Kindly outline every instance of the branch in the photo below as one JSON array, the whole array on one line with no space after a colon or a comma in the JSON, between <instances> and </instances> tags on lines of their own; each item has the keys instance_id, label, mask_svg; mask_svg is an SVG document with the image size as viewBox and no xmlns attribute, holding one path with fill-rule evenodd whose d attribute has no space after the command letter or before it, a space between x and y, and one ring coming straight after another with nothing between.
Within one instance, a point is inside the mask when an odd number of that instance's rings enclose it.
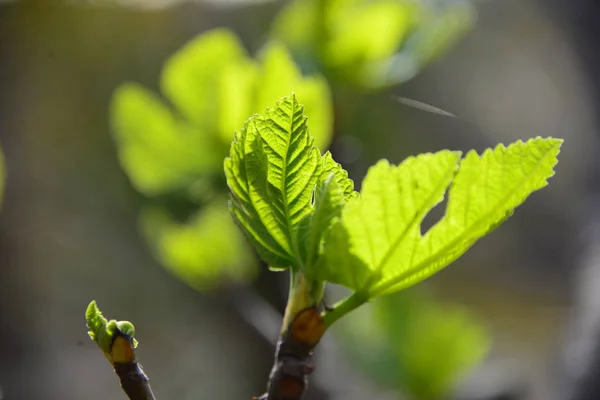
<instances>
[{"instance_id":1,"label":"branch","mask_svg":"<svg viewBox=\"0 0 600 400\"><path fill-rule=\"evenodd\" d=\"M254 400L300 400L306 391L308 384L308 376L314 371L314 367L310 363L312 351L324 333L325 327L320 311L315 307L309 307L299 312L287 330L281 335L277 345L274 364L270 374L266 393Z\"/></svg>"},{"instance_id":2,"label":"branch","mask_svg":"<svg viewBox=\"0 0 600 400\"><path fill-rule=\"evenodd\" d=\"M113 360L112 364L116 373L119 377L122 388L130 400L156 400L150 386L148 378L135 358L132 339L121 332L117 331L112 348ZM128 360L120 361L115 361L116 351L117 347L124 349L123 354L128 355Z\"/></svg>"},{"instance_id":3,"label":"branch","mask_svg":"<svg viewBox=\"0 0 600 400\"><path fill-rule=\"evenodd\" d=\"M321 313L315 304L314 291L310 284L301 273L292 273L290 291L287 305L275 354L274 364L270 373L267 388L267 392L259 397L254 397L253 400L301 400L308 386L308 376L314 371L314 367L310 362L314 347L318 344L326 329ZM323 287L317 295L321 300Z\"/></svg>"},{"instance_id":4,"label":"branch","mask_svg":"<svg viewBox=\"0 0 600 400\"><path fill-rule=\"evenodd\" d=\"M90 330L88 333L90 337L100 348L113 367L120 380L121 386L124 391L131 400L156 400L149 384L149 380L136 360L135 355L135 349L137 342L134 338L135 330L132 324L127 321L106 320L96 305L95 301L92 301L88 307L86 313L87 326Z\"/></svg>"}]
</instances>

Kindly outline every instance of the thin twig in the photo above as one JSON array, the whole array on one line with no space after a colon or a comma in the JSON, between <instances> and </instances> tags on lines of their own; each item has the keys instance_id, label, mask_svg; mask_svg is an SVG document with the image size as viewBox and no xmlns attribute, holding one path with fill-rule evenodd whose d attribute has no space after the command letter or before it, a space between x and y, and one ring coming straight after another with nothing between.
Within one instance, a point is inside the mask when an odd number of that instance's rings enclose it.
<instances>
[{"instance_id":1,"label":"thin twig","mask_svg":"<svg viewBox=\"0 0 600 400\"><path fill-rule=\"evenodd\" d=\"M135 354L134 352L132 361L118 362L113 362L114 369L120 380L121 386L124 392L126 393L130 400L156 400L149 383L149 380L147 376L144 372L140 364L135 360ZM113 345L113 352L120 344L116 341L120 338L124 339L123 346L130 346L133 353L133 350L133 346L129 338L119 331L117 331ZM127 353L130 349L125 349Z\"/></svg>"}]
</instances>

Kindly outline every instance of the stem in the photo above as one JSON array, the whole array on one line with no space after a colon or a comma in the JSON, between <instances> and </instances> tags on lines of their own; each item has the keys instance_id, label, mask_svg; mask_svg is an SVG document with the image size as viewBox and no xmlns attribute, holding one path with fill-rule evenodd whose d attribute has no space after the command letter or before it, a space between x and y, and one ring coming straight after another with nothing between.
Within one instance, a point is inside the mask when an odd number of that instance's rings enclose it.
<instances>
[{"instance_id":1,"label":"stem","mask_svg":"<svg viewBox=\"0 0 600 400\"><path fill-rule=\"evenodd\" d=\"M134 361L131 363L114 363L114 369L120 380L122 389L126 393L130 400L156 400L149 384L149 380L138 363Z\"/></svg>"},{"instance_id":2,"label":"stem","mask_svg":"<svg viewBox=\"0 0 600 400\"><path fill-rule=\"evenodd\" d=\"M275 354L274 364L271 371L267 385L267 392L253 400L301 400L308 386L308 376L315 370L310 361L313 350L320 340L326 330L322 315L318 308L323 296L324 286L322 282L308 280L302 272L292 270L290 278L290 292Z\"/></svg>"},{"instance_id":3,"label":"stem","mask_svg":"<svg viewBox=\"0 0 600 400\"><path fill-rule=\"evenodd\" d=\"M300 311L310 307L317 306L322 299L325 287L324 283L315 281L308 281L303 272L290 270L290 287L287 305L285 311L283 322L281 328L281 332L284 333L289 327L293 320Z\"/></svg>"},{"instance_id":4,"label":"stem","mask_svg":"<svg viewBox=\"0 0 600 400\"><path fill-rule=\"evenodd\" d=\"M150 386L148 378L135 358L135 352L131 338L117 330L114 336L110 354L111 362L115 372L119 377L122 389L126 393L130 400L156 400Z\"/></svg>"},{"instance_id":5,"label":"stem","mask_svg":"<svg viewBox=\"0 0 600 400\"><path fill-rule=\"evenodd\" d=\"M324 317L323 317L326 328L329 328L332 324L345 315L367 302L369 299L363 295L357 292L347 297L339 302L335 304L333 310L324 313Z\"/></svg>"}]
</instances>

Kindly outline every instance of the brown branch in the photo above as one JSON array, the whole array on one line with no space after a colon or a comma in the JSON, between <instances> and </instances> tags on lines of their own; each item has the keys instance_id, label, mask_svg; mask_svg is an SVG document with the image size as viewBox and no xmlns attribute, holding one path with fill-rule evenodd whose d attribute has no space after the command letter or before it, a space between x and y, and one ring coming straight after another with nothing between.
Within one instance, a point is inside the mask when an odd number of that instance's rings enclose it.
<instances>
[{"instance_id":1,"label":"brown branch","mask_svg":"<svg viewBox=\"0 0 600 400\"><path fill-rule=\"evenodd\" d=\"M126 393L130 400L156 400L150 386L149 381L140 364L136 361L134 348L132 338L118 330L115 331L110 353L110 359L116 373L119 377L122 389Z\"/></svg>"},{"instance_id":2,"label":"brown branch","mask_svg":"<svg viewBox=\"0 0 600 400\"><path fill-rule=\"evenodd\" d=\"M274 364L269 377L267 392L254 400L301 400L308 386L308 376L315 370L310 362L313 349L318 343L325 331L325 326L319 310L315 306L303 310L298 313L288 328L280 337L275 355Z\"/></svg>"},{"instance_id":3,"label":"brown branch","mask_svg":"<svg viewBox=\"0 0 600 400\"><path fill-rule=\"evenodd\" d=\"M148 378L143 371L141 367L136 361L132 363L114 363L114 369L119 377L121 384L121 386L124 391L131 400L156 400L150 386Z\"/></svg>"}]
</instances>

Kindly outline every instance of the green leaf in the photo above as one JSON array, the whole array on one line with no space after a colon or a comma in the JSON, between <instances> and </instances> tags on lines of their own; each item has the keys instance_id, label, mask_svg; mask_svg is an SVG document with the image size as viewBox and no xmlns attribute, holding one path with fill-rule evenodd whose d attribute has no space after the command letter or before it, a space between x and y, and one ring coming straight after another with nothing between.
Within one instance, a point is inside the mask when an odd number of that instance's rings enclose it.
<instances>
[{"instance_id":1,"label":"green leaf","mask_svg":"<svg viewBox=\"0 0 600 400\"><path fill-rule=\"evenodd\" d=\"M137 84L130 83L120 86L115 92L111 107L111 123L118 148L120 161L136 189L148 195L155 195L187 187L197 181L202 174L217 170L221 158L215 150L214 142L203 132L176 118L163 102L148 90Z\"/></svg>"},{"instance_id":2,"label":"green leaf","mask_svg":"<svg viewBox=\"0 0 600 400\"><path fill-rule=\"evenodd\" d=\"M349 203L342 213L342 218L332 228L326 241L325 264L319 270L321 279L340 284L363 293L369 292L371 286L383 277L384 269L410 258L410 253L415 249L415 244L420 238L420 223L429 210L439 203L457 168L460 152L442 151L435 154L426 154L409 158L398 166L392 166L384 159L370 169L363 183L361 195L357 200Z\"/></svg>"},{"instance_id":3,"label":"green leaf","mask_svg":"<svg viewBox=\"0 0 600 400\"><path fill-rule=\"evenodd\" d=\"M216 132L218 128L218 123L215 116L219 115L219 102L214 99L219 97L221 88L224 84L221 78L223 73L229 73L228 68L248 62L246 53L238 39L231 31L224 29L216 29L196 37L171 57L165 65L161 79L161 90L165 95L177 108L185 118L196 126L207 132ZM231 133L228 133L227 139L231 139Z\"/></svg>"},{"instance_id":4,"label":"green leaf","mask_svg":"<svg viewBox=\"0 0 600 400\"><path fill-rule=\"evenodd\" d=\"M328 152L321 157L322 171L318 180L314 204L314 211L306 216L301 222L298 229L298 241L306 275L311 279L315 274L314 268L316 268L323 253L323 241L333 223L340 215L345 203L358 197L358 193L354 191L354 182L348 178L348 173L337 163L333 160L332 155Z\"/></svg>"},{"instance_id":5,"label":"green leaf","mask_svg":"<svg viewBox=\"0 0 600 400\"><path fill-rule=\"evenodd\" d=\"M331 154L328 150L322 157L322 172L318 182L321 184L333 174L335 180L341 189L347 201L358 197L358 192L354 191L354 182L348 178L348 173L343 169L341 165L334 160Z\"/></svg>"},{"instance_id":6,"label":"green leaf","mask_svg":"<svg viewBox=\"0 0 600 400\"><path fill-rule=\"evenodd\" d=\"M316 0L293 0L286 3L281 9L274 19L272 26L271 36L283 42L286 46L296 52L302 51L315 57L318 51L316 47L316 37L319 30L319 22L318 15L320 6Z\"/></svg>"},{"instance_id":7,"label":"green leaf","mask_svg":"<svg viewBox=\"0 0 600 400\"><path fill-rule=\"evenodd\" d=\"M344 320L334 332L341 340L342 345L350 354L351 360L372 379L384 387L398 390L415 399L431 400L445 398L449 395L458 379L481 360L489 350L491 342L490 335L481 322L464 308L437 303L418 292L412 290L380 298L356 310L356 314Z\"/></svg>"},{"instance_id":8,"label":"green leaf","mask_svg":"<svg viewBox=\"0 0 600 400\"><path fill-rule=\"evenodd\" d=\"M88 306L85 314L87 326L90 330L88 334L93 341L98 341L100 331L105 328L108 321L104 317L97 306L96 302L92 301Z\"/></svg>"},{"instance_id":9,"label":"green leaf","mask_svg":"<svg viewBox=\"0 0 600 400\"><path fill-rule=\"evenodd\" d=\"M411 7L395 0L385 1L380 1L375 2L349 5L339 8L332 21L337 28L325 48L326 59L329 64L337 68L354 64L355 68L364 63L385 59L391 56L398 48L407 32ZM350 19L353 24L347 24Z\"/></svg>"},{"instance_id":10,"label":"green leaf","mask_svg":"<svg viewBox=\"0 0 600 400\"><path fill-rule=\"evenodd\" d=\"M271 42L263 50L260 56L261 64L261 69L257 87L257 97L255 110L259 112L272 104L273 99L281 98L293 92L302 100L306 115L310 116L311 134L314 138L314 143L319 149L324 150L329 146L331 140L333 124L332 117L332 100L327 82L321 75L316 75L304 77L287 50L281 43Z\"/></svg>"},{"instance_id":11,"label":"green leaf","mask_svg":"<svg viewBox=\"0 0 600 400\"><path fill-rule=\"evenodd\" d=\"M257 82L259 70L258 65L249 59L242 62L228 64L220 67L219 86L217 90L211 95L218 106L218 112L216 116L218 127L218 134L228 145L233 137L233 132L239 128L247 118L255 112L264 109L264 107L258 108L255 105L255 95L257 88ZM212 118L211 114L203 117L208 120ZM225 148L223 157L226 156L227 148Z\"/></svg>"},{"instance_id":12,"label":"green leaf","mask_svg":"<svg viewBox=\"0 0 600 400\"><path fill-rule=\"evenodd\" d=\"M344 202L344 195L332 173L317 189L315 196L314 212L306 215L301 222L298 229L298 241L300 248L300 254L303 261L305 273L311 279L314 273L311 269L317 265L318 257L322 252L321 247L324 235L330 228L334 219L340 215Z\"/></svg>"},{"instance_id":13,"label":"green leaf","mask_svg":"<svg viewBox=\"0 0 600 400\"><path fill-rule=\"evenodd\" d=\"M524 143L519 141L506 148L500 144L495 150L487 149L481 157L472 150L460 163L460 168L455 177L460 153L446 151L409 158L396 167L383 160L370 169L364 181L361 196L343 209L341 218L331 229L326 240L325 257L318 271L320 279L343 285L371 298L406 288L420 282L454 261L479 239L496 227L533 192L545 186L552 174L562 140L537 138ZM453 178L445 216L423 236L420 224L426 214L443 199L443 194Z\"/></svg>"},{"instance_id":14,"label":"green leaf","mask_svg":"<svg viewBox=\"0 0 600 400\"><path fill-rule=\"evenodd\" d=\"M472 26L475 14L472 5L464 2L456 4L431 4L424 2L389 0L364 1L360 0L295 0L288 3L277 16L273 24L272 36L286 44L293 52L295 57L305 65L323 67L348 81L367 89L379 89L401 83L414 77L423 67L443 53Z\"/></svg>"},{"instance_id":15,"label":"green leaf","mask_svg":"<svg viewBox=\"0 0 600 400\"><path fill-rule=\"evenodd\" d=\"M230 156L225 161L225 170L228 184L231 190L231 210L235 220L255 246L262 258L274 268L285 268L298 265L300 260L295 231L298 224L312 209L312 196L321 169L321 158L308 131L302 105L301 107L294 96L282 98L274 108L267 109L264 116L256 115L249 120L242 131L237 133L231 148Z\"/></svg>"},{"instance_id":16,"label":"green leaf","mask_svg":"<svg viewBox=\"0 0 600 400\"><path fill-rule=\"evenodd\" d=\"M156 257L165 267L187 284L200 291L210 291L225 283L244 283L253 278L256 272L256 264L248 244L231 219L224 197L219 196L205 206L186 223L175 222L166 212L159 208L147 208L140 216L141 229L147 240L151 244Z\"/></svg>"}]
</instances>

